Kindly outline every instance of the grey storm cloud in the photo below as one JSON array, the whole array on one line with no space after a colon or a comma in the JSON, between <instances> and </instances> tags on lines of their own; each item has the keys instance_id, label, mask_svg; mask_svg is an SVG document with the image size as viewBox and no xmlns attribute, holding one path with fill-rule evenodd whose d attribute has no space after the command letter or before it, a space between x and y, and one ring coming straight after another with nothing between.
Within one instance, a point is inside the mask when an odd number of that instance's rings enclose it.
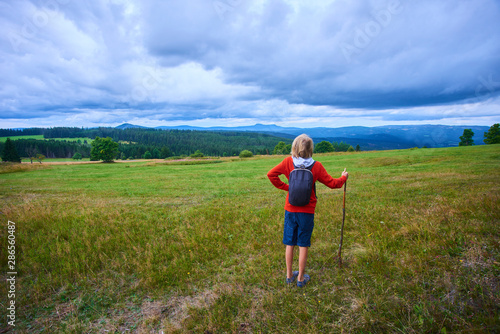
<instances>
[{"instance_id":1,"label":"grey storm cloud","mask_svg":"<svg viewBox=\"0 0 500 334\"><path fill-rule=\"evenodd\" d=\"M439 117L423 110L417 116L412 110L427 106L472 105L489 101L497 103L500 87L500 4L494 0L453 0L433 1L385 0L347 1L252 0L130 1L21 0L17 1L0 1L0 28L5 32L0 39L1 72L0 107L2 119L18 119L84 113L90 111L116 114L116 120L145 117L158 120L220 118L284 118L287 114L300 115L305 105L312 117L339 117L343 110L350 115L374 116L389 120L435 119ZM452 108L449 117L462 116L461 108Z\"/></svg>"},{"instance_id":2,"label":"grey storm cloud","mask_svg":"<svg viewBox=\"0 0 500 334\"><path fill-rule=\"evenodd\" d=\"M169 2L147 3L144 20L154 23L147 26L145 42L148 49L167 63L190 60L198 62L209 68L217 66L223 69L226 81L260 86L270 96L283 98L292 103L370 108L404 107L461 101L475 96L480 77L492 76L500 80L500 35L500 12L497 2L489 0L469 1L333 1L326 5L295 5L278 0L263 2L259 9L251 8L249 2L239 2L239 7L224 12L224 20L217 20L207 1L190 2L190 7Z\"/></svg>"}]
</instances>

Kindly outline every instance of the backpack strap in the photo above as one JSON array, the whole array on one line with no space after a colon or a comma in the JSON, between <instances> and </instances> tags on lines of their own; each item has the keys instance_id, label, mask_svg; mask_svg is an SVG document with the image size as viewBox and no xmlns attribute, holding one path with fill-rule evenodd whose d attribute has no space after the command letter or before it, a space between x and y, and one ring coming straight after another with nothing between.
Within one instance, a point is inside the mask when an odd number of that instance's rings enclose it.
<instances>
[{"instance_id":1,"label":"backpack strap","mask_svg":"<svg viewBox=\"0 0 500 334\"><path fill-rule=\"evenodd\" d=\"M317 197L316 188L316 184L317 183L313 182L313 188L316 199ZM312 168L316 162L315 160L310 166L305 169L312 170Z\"/></svg>"}]
</instances>

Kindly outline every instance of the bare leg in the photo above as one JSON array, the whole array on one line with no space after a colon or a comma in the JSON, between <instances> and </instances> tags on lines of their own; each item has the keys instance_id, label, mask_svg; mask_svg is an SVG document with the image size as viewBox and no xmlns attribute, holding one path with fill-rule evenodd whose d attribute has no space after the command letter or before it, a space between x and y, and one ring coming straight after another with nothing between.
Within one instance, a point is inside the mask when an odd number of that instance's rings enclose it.
<instances>
[{"instance_id":1,"label":"bare leg","mask_svg":"<svg viewBox=\"0 0 500 334\"><path fill-rule=\"evenodd\" d=\"M292 278L293 275L292 270L293 260L293 256L294 246L291 246L287 245L286 248L286 264L287 274L287 278Z\"/></svg>"},{"instance_id":2,"label":"bare leg","mask_svg":"<svg viewBox=\"0 0 500 334\"><path fill-rule=\"evenodd\" d=\"M299 281L303 281L304 279L305 268L306 266L307 261L308 247L299 247L299 274L297 280Z\"/></svg>"}]
</instances>

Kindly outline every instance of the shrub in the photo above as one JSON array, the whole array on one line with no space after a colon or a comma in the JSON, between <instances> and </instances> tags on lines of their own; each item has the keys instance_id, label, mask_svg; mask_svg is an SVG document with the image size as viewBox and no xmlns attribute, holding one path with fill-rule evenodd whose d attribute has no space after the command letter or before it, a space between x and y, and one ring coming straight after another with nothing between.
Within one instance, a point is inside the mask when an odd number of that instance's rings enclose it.
<instances>
[{"instance_id":1,"label":"shrub","mask_svg":"<svg viewBox=\"0 0 500 334\"><path fill-rule=\"evenodd\" d=\"M244 150L240 152L239 157L242 158L246 158L254 156L252 155L254 154L250 151L248 150Z\"/></svg>"},{"instance_id":2,"label":"shrub","mask_svg":"<svg viewBox=\"0 0 500 334\"><path fill-rule=\"evenodd\" d=\"M196 150L195 153L191 154L190 157L195 158L204 157L204 155L200 150Z\"/></svg>"}]
</instances>

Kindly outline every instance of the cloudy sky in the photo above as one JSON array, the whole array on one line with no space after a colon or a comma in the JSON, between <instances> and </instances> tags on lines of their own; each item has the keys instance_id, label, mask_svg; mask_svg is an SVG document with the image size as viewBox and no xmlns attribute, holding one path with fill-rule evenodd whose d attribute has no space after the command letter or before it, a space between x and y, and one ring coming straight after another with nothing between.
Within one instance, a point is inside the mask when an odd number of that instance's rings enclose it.
<instances>
[{"instance_id":1,"label":"cloudy sky","mask_svg":"<svg viewBox=\"0 0 500 334\"><path fill-rule=\"evenodd\" d=\"M147 126L171 125L222 126L249 125L259 123L298 127L403 124L489 125L500 122L500 1L496 0L217 0L86 0L0 0L0 127L119 125L125 122Z\"/></svg>"}]
</instances>

